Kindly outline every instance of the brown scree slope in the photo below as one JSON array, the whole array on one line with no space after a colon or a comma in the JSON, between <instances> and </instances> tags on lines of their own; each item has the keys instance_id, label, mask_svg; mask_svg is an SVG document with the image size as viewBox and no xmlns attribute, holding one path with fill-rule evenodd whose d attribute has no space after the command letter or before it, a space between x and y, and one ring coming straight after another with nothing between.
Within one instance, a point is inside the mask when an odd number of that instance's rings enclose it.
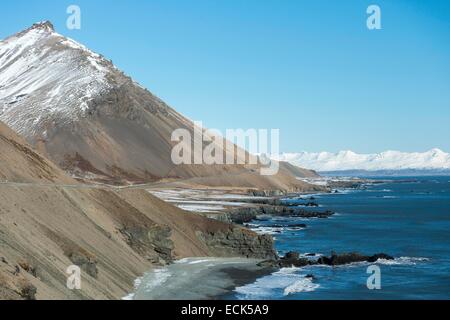
<instances>
[{"instance_id":1,"label":"brown scree slope","mask_svg":"<svg viewBox=\"0 0 450 320\"><path fill-rule=\"evenodd\" d=\"M226 234L232 231L242 233L258 245L261 239L253 233L233 226L183 211L152 196L144 190L121 190L91 188L65 176L63 172L42 156L37 153L19 137L4 125L0 124L0 241L0 298L7 299L37 298L42 299L118 299L130 292L134 280L155 265L168 260L191 256L204 256L215 255L232 256L247 255L241 251L224 250L220 248L208 247L197 234ZM74 263L82 268L82 290L68 290L66 286L66 268ZM11 181L20 181L20 186Z\"/></svg>"}]
</instances>

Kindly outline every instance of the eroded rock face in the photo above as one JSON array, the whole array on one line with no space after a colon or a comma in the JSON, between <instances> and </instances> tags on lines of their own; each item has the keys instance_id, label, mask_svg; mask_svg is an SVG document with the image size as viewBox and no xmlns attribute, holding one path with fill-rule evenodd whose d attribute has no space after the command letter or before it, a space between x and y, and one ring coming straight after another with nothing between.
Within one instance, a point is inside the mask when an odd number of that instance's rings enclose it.
<instances>
[{"instance_id":1,"label":"eroded rock face","mask_svg":"<svg viewBox=\"0 0 450 320\"><path fill-rule=\"evenodd\" d=\"M172 262L173 260L172 252L174 248L174 242L170 239L172 231L168 226L162 226L156 225L149 229L147 234L149 239L152 244L154 249L164 261L168 262Z\"/></svg>"},{"instance_id":2,"label":"eroded rock face","mask_svg":"<svg viewBox=\"0 0 450 320\"><path fill-rule=\"evenodd\" d=\"M261 197L259 196L265 197L282 196L286 194L288 192L281 190L253 190L249 191L249 194L253 196L256 196Z\"/></svg>"},{"instance_id":3,"label":"eroded rock face","mask_svg":"<svg viewBox=\"0 0 450 320\"><path fill-rule=\"evenodd\" d=\"M261 213L259 209L260 208L244 207L232 211L228 213L227 214L229 220L233 222L238 224L242 224L250 222L255 219Z\"/></svg>"},{"instance_id":4,"label":"eroded rock face","mask_svg":"<svg viewBox=\"0 0 450 320\"><path fill-rule=\"evenodd\" d=\"M251 222L253 220L258 218L258 216L287 216L291 217L312 218L327 218L333 215L335 213L329 210L323 211L312 211L297 207L284 206L264 205L266 206L254 207L242 207L227 213L228 219L235 223L240 224Z\"/></svg>"},{"instance_id":5,"label":"eroded rock face","mask_svg":"<svg viewBox=\"0 0 450 320\"><path fill-rule=\"evenodd\" d=\"M36 298L37 288L33 285L29 283L28 283L21 288L20 295L24 300L36 300Z\"/></svg>"},{"instance_id":6,"label":"eroded rock face","mask_svg":"<svg viewBox=\"0 0 450 320\"><path fill-rule=\"evenodd\" d=\"M153 262L163 264L172 262L173 260L172 252L174 248L174 242L170 239L172 231L168 226L153 225L149 228L138 226L124 228L120 231L127 239L127 243L136 251L147 259Z\"/></svg>"},{"instance_id":7,"label":"eroded rock face","mask_svg":"<svg viewBox=\"0 0 450 320\"><path fill-rule=\"evenodd\" d=\"M94 278L97 278L98 276L97 261L93 258L82 252L74 252L70 253L69 258L73 264L78 266L89 275Z\"/></svg>"},{"instance_id":8,"label":"eroded rock face","mask_svg":"<svg viewBox=\"0 0 450 320\"><path fill-rule=\"evenodd\" d=\"M225 232L205 233L197 231L198 238L204 242L216 256L241 256L249 258L264 259L276 259L277 255L274 249L274 245L273 238L269 235L258 235L255 233L244 228L234 227Z\"/></svg>"}]
</instances>

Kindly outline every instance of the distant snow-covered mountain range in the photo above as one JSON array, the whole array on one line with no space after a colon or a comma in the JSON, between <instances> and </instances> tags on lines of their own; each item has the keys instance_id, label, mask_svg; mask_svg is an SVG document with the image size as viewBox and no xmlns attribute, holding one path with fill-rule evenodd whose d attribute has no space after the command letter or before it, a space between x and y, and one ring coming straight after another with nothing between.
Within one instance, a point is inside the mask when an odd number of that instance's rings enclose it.
<instances>
[{"instance_id":1,"label":"distant snow-covered mountain range","mask_svg":"<svg viewBox=\"0 0 450 320\"><path fill-rule=\"evenodd\" d=\"M359 154L352 151L341 151L337 153L324 152L314 153L307 152L293 153L285 153L272 157L277 160L290 162L295 165L321 172L328 172L357 170L362 171L382 171L413 170L450 171L450 154L436 148L423 153L417 152L410 153L395 151L388 151L372 154Z\"/></svg>"}]
</instances>

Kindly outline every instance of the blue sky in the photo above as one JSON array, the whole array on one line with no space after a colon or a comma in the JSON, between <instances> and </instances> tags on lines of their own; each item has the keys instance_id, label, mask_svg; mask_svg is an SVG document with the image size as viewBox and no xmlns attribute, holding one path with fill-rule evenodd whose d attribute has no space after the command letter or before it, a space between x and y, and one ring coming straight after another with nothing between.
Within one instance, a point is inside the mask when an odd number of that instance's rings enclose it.
<instances>
[{"instance_id":1,"label":"blue sky","mask_svg":"<svg viewBox=\"0 0 450 320\"><path fill-rule=\"evenodd\" d=\"M111 59L120 68L180 112L210 128L280 128L281 143L280 148L282 152L352 150L358 152L377 152L385 150L422 151L437 147L450 152L450 1L382 0L313 1L237 0L79 1L28 1L14 0L0 4L0 39L42 20L51 20L59 33L74 39ZM382 30L369 31L366 27L366 8L371 4L380 5L382 15ZM67 30L66 25L66 8L71 4L79 5L82 13L82 30Z\"/></svg>"}]
</instances>

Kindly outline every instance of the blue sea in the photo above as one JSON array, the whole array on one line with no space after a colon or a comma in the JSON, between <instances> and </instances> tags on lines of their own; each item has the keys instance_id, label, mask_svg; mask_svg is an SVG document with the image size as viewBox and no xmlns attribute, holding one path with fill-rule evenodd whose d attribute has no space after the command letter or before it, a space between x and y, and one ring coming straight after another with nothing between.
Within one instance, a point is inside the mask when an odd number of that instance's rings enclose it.
<instances>
[{"instance_id":1,"label":"blue sea","mask_svg":"<svg viewBox=\"0 0 450 320\"><path fill-rule=\"evenodd\" d=\"M450 177L403 177L389 178L383 177L384 183L367 185L363 188L352 190L342 190L338 193L314 195L315 201L321 206L310 210L332 210L337 214L327 219L274 218L270 220L253 222L255 228L261 229L274 224L285 226L272 231L280 255L292 251L330 255L332 250L338 253L355 252L370 255L382 252L396 257L394 261L384 260L374 263L379 267L381 288L369 290L367 284L369 263L358 263L339 267L319 266L311 266L303 268L285 268L270 275L260 278L254 283L236 288L230 299L297 299L301 300L314 299L450 299ZM296 230L288 226L304 222L308 226L300 230ZM314 275L315 279L306 278L307 273Z\"/></svg>"}]
</instances>

